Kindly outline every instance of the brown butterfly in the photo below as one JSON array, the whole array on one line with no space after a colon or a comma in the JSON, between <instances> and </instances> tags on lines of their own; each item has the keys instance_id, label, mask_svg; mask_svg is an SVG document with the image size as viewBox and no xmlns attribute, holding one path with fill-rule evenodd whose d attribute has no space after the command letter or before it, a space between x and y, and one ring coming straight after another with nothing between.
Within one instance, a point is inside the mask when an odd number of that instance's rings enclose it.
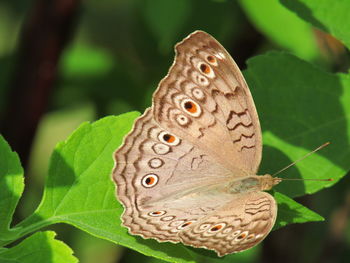
<instances>
[{"instance_id":1,"label":"brown butterfly","mask_svg":"<svg viewBox=\"0 0 350 263\"><path fill-rule=\"evenodd\" d=\"M263 190L269 190L281 180L268 175L256 176L262 153L262 141L260 124L251 93L239 69L227 51L210 35L202 31L196 31L176 45L176 58L167 75L160 83L153 97L153 105L136 121L132 130L126 137L123 144L115 153L116 165L113 174L113 178L117 185L117 195L125 209L122 217L123 225L127 227L130 233L160 241L181 242L187 245L215 250L219 256L242 251L254 246L263 240L272 229L277 215L277 207L274 198Z\"/></svg>"}]
</instances>

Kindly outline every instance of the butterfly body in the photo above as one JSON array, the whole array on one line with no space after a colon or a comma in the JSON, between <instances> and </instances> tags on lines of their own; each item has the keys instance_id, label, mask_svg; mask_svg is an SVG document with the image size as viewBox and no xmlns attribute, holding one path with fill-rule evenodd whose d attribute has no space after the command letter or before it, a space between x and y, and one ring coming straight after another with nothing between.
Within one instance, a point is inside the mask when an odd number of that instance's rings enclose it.
<instances>
[{"instance_id":1,"label":"butterfly body","mask_svg":"<svg viewBox=\"0 0 350 263\"><path fill-rule=\"evenodd\" d=\"M277 213L276 202L271 195L262 191L270 189L281 180L268 175L260 176L256 175L261 160L262 142L259 120L250 91L239 69L229 54L213 37L202 31L195 31L176 46L176 58L167 76L162 80L153 96L153 103L151 108L146 109L145 113L135 121L133 129L124 139L123 145L116 151L113 178L117 186L117 197L124 207L124 212L122 216L123 225L127 227L130 233L164 242L182 243L196 247L202 247L216 251L219 256L237 252L250 248L262 241L273 227Z\"/></svg>"},{"instance_id":2,"label":"butterfly body","mask_svg":"<svg viewBox=\"0 0 350 263\"><path fill-rule=\"evenodd\" d=\"M272 177L272 176L267 174L265 175L259 176L255 175L251 176L246 176L242 178L235 178L232 182L228 183L227 188L229 193L235 194L248 192L261 191L266 191L271 190L274 185L278 184L281 180L281 179L276 177Z\"/></svg>"}]
</instances>

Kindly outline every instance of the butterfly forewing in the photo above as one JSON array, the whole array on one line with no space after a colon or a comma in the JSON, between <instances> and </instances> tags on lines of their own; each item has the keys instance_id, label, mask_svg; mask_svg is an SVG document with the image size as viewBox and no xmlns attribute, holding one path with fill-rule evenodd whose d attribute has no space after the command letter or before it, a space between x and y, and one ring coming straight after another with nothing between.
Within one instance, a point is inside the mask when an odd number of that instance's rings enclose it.
<instances>
[{"instance_id":1,"label":"butterfly forewing","mask_svg":"<svg viewBox=\"0 0 350 263\"><path fill-rule=\"evenodd\" d=\"M214 159L229 169L237 176L241 175L239 169L251 174L256 174L260 162L262 149L260 124L250 92L240 71L229 54L213 37L201 31L197 31L176 46L176 54L175 61L168 74L160 83L153 100L154 116L157 122L165 128L188 140L194 145L206 151Z\"/></svg>"}]
</instances>

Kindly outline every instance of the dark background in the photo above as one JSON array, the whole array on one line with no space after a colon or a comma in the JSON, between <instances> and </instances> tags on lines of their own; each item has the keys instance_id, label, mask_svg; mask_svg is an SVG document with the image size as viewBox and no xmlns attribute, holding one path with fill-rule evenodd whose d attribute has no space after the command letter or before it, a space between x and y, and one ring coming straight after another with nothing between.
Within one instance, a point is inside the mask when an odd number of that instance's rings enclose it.
<instances>
[{"instance_id":1,"label":"dark background","mask_svg":"<svg viewBox=\"0 0 350 263\"><path fill-rule=\"evenodd\" d=\"M29 215L35 208L40 200L50 155L55 144L63 140L84 121L92 121L107 115L115 115L134 110L143 111L151 102L151 96L161 78L165 76L174 56L173 45L195 30L200 29L213 35L227 48L242 70L247 59L270 50L285 50L331 72L347 71L349 62L347 51L338 41L326 34L306 24L294 14L285 17L285 25L296 30L281 30L281 25L274 22L289 11L277 2L270 0L260 7L253 6L254 1L146 0L90 0L86 1L62 0L5 1L0 0L0 130L13 149L18 152L26 171L26 189L15 218L17 222ZM326 222L290 226L271 233L262 245L240 258L241 262L347 262L350 258L350 225L348 221L350 205L349 179L345 177L341 184L309 197L297 199L326 217ZM130 250L124 249L106 241L101 240L68 226L61 225L56 227L58 237L72 247L81 262L127 262L152 260Z\"/></svg>"}]
</instances>

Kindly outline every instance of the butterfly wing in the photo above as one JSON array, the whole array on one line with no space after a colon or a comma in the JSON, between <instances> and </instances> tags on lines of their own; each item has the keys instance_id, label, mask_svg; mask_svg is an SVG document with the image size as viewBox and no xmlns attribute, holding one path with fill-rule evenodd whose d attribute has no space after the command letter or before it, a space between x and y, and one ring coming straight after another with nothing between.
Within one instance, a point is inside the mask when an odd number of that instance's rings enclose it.
<instances>
[{"instance_id":1,"label":"butterfly wing","mask_svg":"<svg viewBox=\"0 0 350 263\"><path fill-rule=\"evenodd\" d=\"M186 139L195 146L210 154L213 159L233 172L237 176L248 173L256 174L261 158L262 146L260 124L252 97L248 87L239 69L229 54L213 37L202 31L196 31L176 46L176 55L174 63L166 77L161 81L153 99L154 117L161 126L182 138Z\"/></svg>"},{"instance_id":2,"label":"butterfly wing","mask_svg":"<svg viewBox=\"0 0 350 263\"><path fill-rule=\"evenodd\" d=\"M151 110L147 109L144 114L135 123L132 131L125 139L123 145L115 152L115 168L113 172L113 178L117 185L117 195L125 209L122 217L124 225L128 227L131 233L141 235L145 237L152 237L162 241L170 241L177 242L179 239L176 232L172 232L174 223L184 219L187 212L203 206L198 213L198 218L190 218L195 221L209 211L204 205L211 200L198 198L195 205L188 207L183 202L178 206L174 204L175 200L188 196L194 193L209 189L208 185L214 187L228 181L231 174L227 169L211 161L206 154L183 139L169 133L158 125L155 121ZM164 220L163 215L170 216L169 222L161 222L158 220Z\"/></svg>"},{"instance_id":3,"label":"butterfly wing","mask_svg":"<svg viewBox=\"0 0 350 263\"><path fill-rule=\"evenodd\" d=\"M184 244L215 250L219 256L221 256L246 250L260 243L268 234L271 230L275 222L277 213L277 206L275 200L270 194L263 192L252 192L239 195L227 203L190 226L190 228L180 232L179 236Z\"/></svg>"}]
</instances>

